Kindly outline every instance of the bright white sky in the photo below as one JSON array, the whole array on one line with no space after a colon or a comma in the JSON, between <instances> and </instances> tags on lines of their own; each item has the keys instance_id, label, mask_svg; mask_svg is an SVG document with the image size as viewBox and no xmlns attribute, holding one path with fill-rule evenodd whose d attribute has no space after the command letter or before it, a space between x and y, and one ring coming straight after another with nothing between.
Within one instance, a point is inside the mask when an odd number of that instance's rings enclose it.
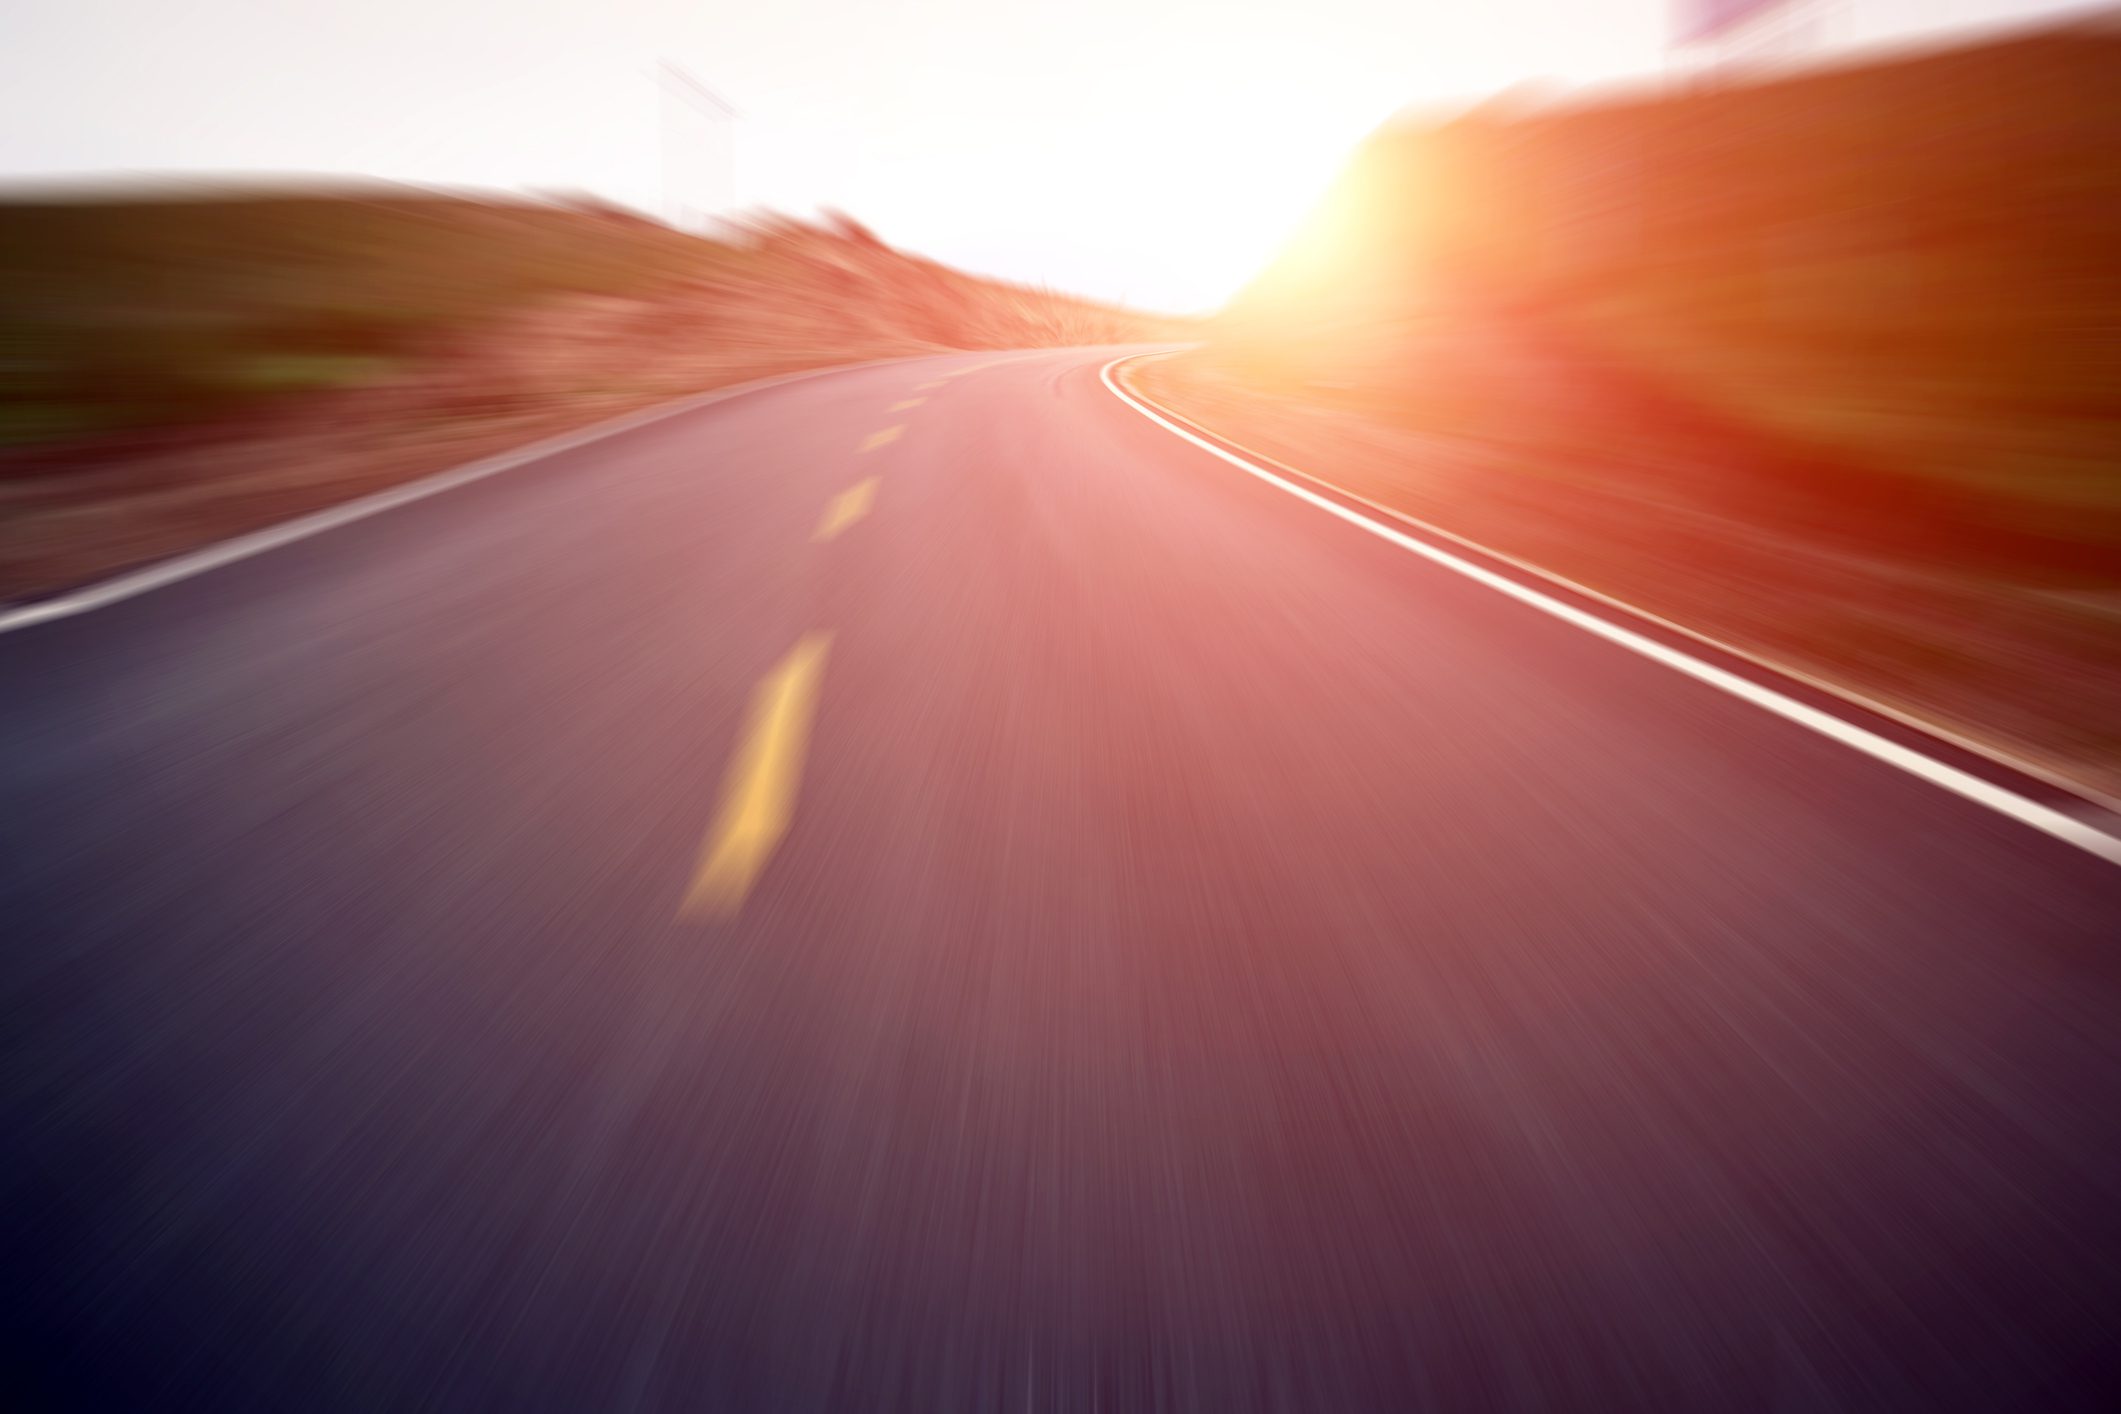
<instances>
[{"instance_id":1,"label":"bright white sky","mask_svg":"<svg viewBox=\"0 0 2121 1414\"><path fill-rule=\"evenodd\" d=\"M798 211L837 205L895 243L974 269L1174 311L1210 309L1258 269L1359 139L1405 104L1453 105L1532 78L1575 82L1652 71L1661 63L1668 0L725 0L0 0L0 175L183 170L360 173L444 185L588 189L654 211L661 206L655 61L673 58L742 108L735 193L740 203ZM1997 10L2012 0L1950 0Z\"/></svg>"}]
</instances>

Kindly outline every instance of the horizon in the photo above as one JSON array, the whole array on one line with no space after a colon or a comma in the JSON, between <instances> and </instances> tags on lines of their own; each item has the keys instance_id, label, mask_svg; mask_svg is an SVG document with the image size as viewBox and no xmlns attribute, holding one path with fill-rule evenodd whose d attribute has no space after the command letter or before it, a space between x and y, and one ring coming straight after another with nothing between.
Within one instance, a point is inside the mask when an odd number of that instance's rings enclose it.
<instances>
[{"instance_id":1,"label":"horizon","mask_svg":"<svg viewBox=\"0 0 2121 1414\"><path fill-rule=\"evenodd\" d=\"M996 11L979 0L908 0L855 7L832 0L765 8L628 0L604 7L548 0L514 6L506 17L395 0L360 10L295 13L253 0L208 0L179 14L122 0L31 6L0 61L0 182L15 191L202 175L218 180L366 178L451 191L592 196L656 216L667 210L657 66L675 64L738 109L733 166L716 213L845 211L894 246L984 275L1161 313L1208 314L1263 268L1365 136L1408 109L1446 112L1524 84L1578 90L1665 72L1669 0L1505 0L1473 12L1387 0L1321 0L1295 28L1275 8L1186 1L1145 11L1122 0L1086 0L1062 18ZM1897 22L1932 32L2088 8L2084 0L1958 0Z\"/></svg>"},{"instance_id":2,"label":"horizon","mask_svg":"<svg viewBox=\"0 0 2121 1414\"><path fill-rule=\"evenodd\" d=\"M535 0L497 23L492 13L389 2L360 11L299 15L247 0L210 0L182 15L116 0L34 11L0 65L10 120L0 141L0 175L10 186L143 175L365 177L454 190L589 194L656 215L663 210L656 65L673 62L739 109L733 210L845 211L895 246L986 275L1156 311L1195 315L1216 308L1264 263L1360 140L1402 107L1470 101L1529 77L1584 81L1656 66L1664 29L1663 0L1616 0L1589 13L1569 0L1511 0L1473 14L1383 0L1325 0L1297 27L1276 9L1189 1L1148 11L1115 0L1089 0L1062 17L998 12L976 0L916 0L858 6L819 2L759 9L630 0L603 7Z\"/></svg>"}]
</instances>

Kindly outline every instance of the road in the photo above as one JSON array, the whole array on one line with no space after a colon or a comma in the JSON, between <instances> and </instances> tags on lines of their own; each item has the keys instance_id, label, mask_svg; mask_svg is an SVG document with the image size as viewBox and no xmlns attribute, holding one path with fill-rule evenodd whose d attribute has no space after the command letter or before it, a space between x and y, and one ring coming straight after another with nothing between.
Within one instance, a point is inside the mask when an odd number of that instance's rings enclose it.
<instances>
[{"instance_id":1,"label":"road","mask_svg":"<svg viewBox=\"0 0 2121 1414\"><path fill-rule=\"evenodd\" d=\"M869 1410L2055 1409L2093 1405L2116 1364L2121 868L1350 526L1170 435L1105 389L1098 350L942 357L832 372L683 413L90 612L0 635L0 862L8 1404L26 1409Z\"/></svg>"}]
</instances>

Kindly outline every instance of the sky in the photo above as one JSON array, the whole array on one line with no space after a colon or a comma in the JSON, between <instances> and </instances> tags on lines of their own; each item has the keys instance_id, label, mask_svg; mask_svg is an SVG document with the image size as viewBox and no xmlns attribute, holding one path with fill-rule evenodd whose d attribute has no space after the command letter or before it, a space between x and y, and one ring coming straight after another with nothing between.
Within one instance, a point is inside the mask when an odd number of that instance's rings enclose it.
<instances>
[{"instance_id":1,"label":"sky","mask_svg":"<svg viewBox=\"0 0 2121 1414\"><path fill-rule=\"evenodd\" d=\"M1442 113L1526 81L1578 86L1656 74L1663 62L1669 0L748 0L5 0L0 22L0 180L87 173L196 171L361 174L443 186L589 191L651 211L663 210L658 62L676 62L738 107L732 199L744 207L847 210L896 244L983 272L1170 311L1207 311L1259 269L1366 132L1404 108ZM1973 15L2068 4L2071 0L1863 0Z\"/></svg>"}]
</instances>

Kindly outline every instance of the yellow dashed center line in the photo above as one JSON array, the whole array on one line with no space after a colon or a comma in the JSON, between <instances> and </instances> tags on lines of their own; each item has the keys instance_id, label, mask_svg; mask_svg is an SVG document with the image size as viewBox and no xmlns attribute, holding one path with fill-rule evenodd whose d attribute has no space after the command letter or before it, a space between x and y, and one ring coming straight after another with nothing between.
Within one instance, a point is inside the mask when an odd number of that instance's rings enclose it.
<instances>
[{"instance_id":1,"label":"yellow dashed center line","mask_svg":"<svg viewBox=\"0 0 2121 1414\"><path fill-rule=\"evenodd\" d=\"M898 439L905 429L902 424L885 428L869 435L862 443L860 449L863 452L873 451Z\"/></svg>"},{"instance_id":2,"label":"yellow dashed center line","mask_svg":"<svg viewBox=\"0 0 2121 1414\"><path fill-rule=\"evenodd\" d=\"M871 476L833 498L813 536L815 542L828 541L865 516L872 507L880 478Z\"/></svg>"},{"instance_id":3,"label":"yellow dashed center line","mask_svg":"<svg viewBox=\"0 0 2121 1414\"><path fill-rule=\"evenodd\" d=\"M831 636L815 632L805 638L756 688L737 754L725 778L720 809L710 831L695 880L680 909L683 916L730 916L736 914L791 822L816 695Z\"/></svg>"},{"instance_id":4,"label":"yellow dashed center line","mask_svg":"<svg viewBox=\"0 0 2121 1414\"><path fill-rule=\"evenodd\" d=\"M896 412L908 410L920 406L927 400L921 396L898 401L890 406L889 411Z\"/></svg>"},{"instance_id":5,"label":"yellow dashed center line","mask_svg":"<svg viewBox=\"0 0 2121 1414\"><path fill-rule=\"evenodd\" d=\"M947 378L940 378L915 385L914 391L928 391L945 387Z\"/></svg>"}]
</instances>

